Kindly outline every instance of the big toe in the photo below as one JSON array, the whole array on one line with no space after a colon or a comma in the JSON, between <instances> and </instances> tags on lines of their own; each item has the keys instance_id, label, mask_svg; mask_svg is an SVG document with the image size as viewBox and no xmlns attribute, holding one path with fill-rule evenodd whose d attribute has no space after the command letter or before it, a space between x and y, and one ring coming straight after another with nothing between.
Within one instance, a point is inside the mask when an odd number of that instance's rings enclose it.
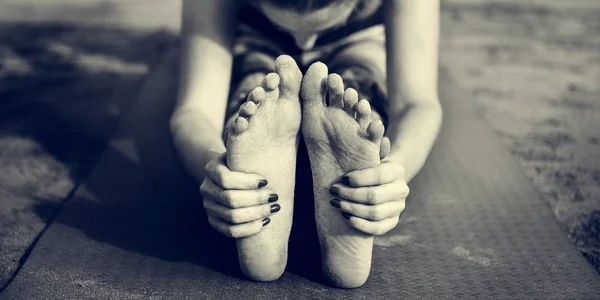
<instances>
[{"instance_id":1,"label":"big toe","mask_svg":"<svg viewBox=\"0 0 600 300\"><path fill-rule=\"evenodd\" d=\"M324 105L325 97L327 89L327 85L328 69L326 65L320 62L316 62L311 65L304 76L302 80L301 91L301 95L303 103L310 106L315 105Z\"/></svg>"},{"instance_id":2,"label":"big toe","mask_svg":"<svg viewBox=\"0 0 600 300\"><path fill-rule=\"evenodd\" d=\"M280 85L279 85L282 96L294 97L298 96L302 79L302 74L294 59L287 55L281 55L276 59L275 64L276 71L280 78Z\"/></svg>"}]
</instances>

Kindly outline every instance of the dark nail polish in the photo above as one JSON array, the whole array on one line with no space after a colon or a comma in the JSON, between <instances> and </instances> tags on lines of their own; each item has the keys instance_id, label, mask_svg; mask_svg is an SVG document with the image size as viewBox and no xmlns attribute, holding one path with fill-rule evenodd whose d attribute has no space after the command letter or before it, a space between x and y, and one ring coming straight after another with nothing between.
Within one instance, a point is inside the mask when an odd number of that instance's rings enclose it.
<instances>
[{"instance_id":1,"label":"dark nail polish","mask_svg":"<svg viewBox=\"0 0 600 300\"><path fill-rule=\"evenodd\" d=\"M260 180L258 184L258 188L261 188L266 186L267 184L268 186L268 181L266 180Z\"/></svg>"},{"instance_id":2,"label":"dark nail polish","mask_svg":"<svg viewBox=\"0 0 600 300\"><path fill-rule=\"evenodd\" d=\"M271 213L273 213L277 212L281 209L280 205L276 204L272 204L274 205L271 205L271 211L270 209Z\"/></svg>"},{"instance_id":3,"label":"dark nail polish","mask_svg":"<svg viewBox=\"0 0 600 300\"><path fill-rule=\"evenodd\" d=\"M350 180L349 176L343 176L341 180L342 183L347 186L350 186Z\"/></svg>"},{"instance_id":4,"label":"dark nail polish","mask_svg":"<svg viewBox=\"0 0 600 300\"><path fill-rule=\"evenodd\" d=\"M342 213L342 216L348 220L350 219L351 215L347 213Z\"/></svg>"},{"instance_id":5,"label":"dark nail polish","mask_svg":"<svg viewBox=\"0 0 600 300\"><path fill-rule=\"evenodd\" d=\"M263 227L269 224L271 220L269 219L271 218L265 218L264 220L263 218L262 224L263 222Z\"/></svg>"},{"instance_id":6,"label":"dark nail polish","mask_svg":"<svg viewBox=\"0 0 600 300\"><path fill-rule=\"evenodd\" d=\"M337 196L339 195L339 189L338 187L332 186L329 190L329 191L332 195Z\"/></svg>"},{"instance_id":7,"label":"dark nail polish","mask_svg":"<svg viewBox=\"0 0 600 300\"><path fill-rule=\"evenodd\" d=\"M271 194L268 199L268 202L274 202L278 200L278 195L276 194Z\"/></svg>"},{"instance_id":8,"label":"dark nail polish","mask_svg":"<svg viewBox=\"0 0 600 300\"><path fill-rule=\"evenodd\" d=\"M341 207L340 204L340 200L335 198L334 197L331 201L330 199L330 204L334 207L339 209Z\"/></svg>"}]
</instances>

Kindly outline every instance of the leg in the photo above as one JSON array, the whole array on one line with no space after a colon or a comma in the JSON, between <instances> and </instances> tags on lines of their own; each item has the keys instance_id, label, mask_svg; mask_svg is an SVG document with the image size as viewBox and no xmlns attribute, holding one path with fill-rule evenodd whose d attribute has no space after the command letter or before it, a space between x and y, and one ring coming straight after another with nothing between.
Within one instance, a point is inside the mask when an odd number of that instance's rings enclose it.
<instances>
[{"instance_id":1,"label":"leg","mask_svg":"<svg viewBox=\"0 0 600 300\"><path fill-rule=\"evenodd\" d=\"M304 103L303 120L303 130L312 166L315 201L315 211L318 234L322 253L322 267L324 274L332 284L342 287L356 287L364 284L370 272L373 237L355 230L346 223L341 214L330 206L329 201L332 197L328 190L331 184L339 180L342 175L350 171L373 167L379 164L381 155L385 156L389 150L389 140L383 137L384 126L382 122L385 117L385 67L386 59L383 33L373 35L358 40L354 39L333 51L323 60L327 66L318 63L311 66L303 81L302 94Z\"/></svg>"},{"instance_id":2,"label":"leg","mask_svg":"<svg viewBox=\"0 0 600 300\"><path fill-rule=\"evenodd\" d=\"M240 27L236 44L233 49L234 57L231 86L223 136L227 151L226 164L232 171L259 174L268 180L266 188L278 196L271 200L278 203L271 206L272 215L262 220L264 227L260 233L236 239L239 264L246 277L259 281L270 281L279 278L285 269L287 261L287 246L292 220L295 165L300 117L300 110L298 96L301 74L293 59L286 57L275 58L281 51L273 44L247 28ZM224 226L235 226L248 220L244 216L245 211L235 208L219 206L218 208L229 223ZM230 199L237 203L244 199ZM237 194L232 190L231 195Z\"/></svg>"},{"instance_id":3,"label":"leg","mask_svg":"<svg viewBox=\"0 0 600 300\"><path fill-rule=\"evenodd\" d=\"M323 59L324 63L328 66L330 72L340 74L346 87L354 88L359 94L359 99L367 99L370 103L373 109L372 114L372 119L380 119L386 123L387 119L387 89L385 37L384 32L376 27L370 36L343 46L333 52Z\"/></svg>"},{"instance_id":4,"label":"leg","mask_svg":"<svg viewBox=\"0 0 600 300\"><path fill-rule=\"evenodd\" d=\"M350 89L344 90L342 79L336 74L328 75L328 68L323 63L315 63L309 69L303 79L301 93L303 104L302 130L309 154L313 178L313 186L315 202L315 215L322 256L322 269L327 279L336 286L350 288L360 286L364 284L370 272L373 237L358 231L346 224L344 217L329 204L333 192L329 188L333 183L340 182L342 176L351 171L374 167L380 164L380 152L384 129L383 123L379 120L371 121L371 108L367 100L358 101L357 91Z\"/></svg>"},{"instance_id":5,"label":"leg","mask_svg":"<svg viewBox=\"0 0 600 300\"><path fill-rule=\"evenodd\" d=\"M270 73L264 77L262 83L249 94L247 102L242 105L239 111L239 115L229 126L226 145L227 149L227 164L231 170L262 175L267 178L269 188L277 193L281 210L269 218L272 225L265 228L258 234L237 240L238 255L242 271L251 279L262 281L275 280L281 276L287 263L287 249L292 219L298 137L300 126L300 104L298 96L302 74L292 58L288 56L280 56L275 63L276 73Z\"/></svg>"},{"instance_id":6,"label":"leg","mask_svg":"<svg viewBox=\"0 0 600 300\"><path fill-rule=\"evenodd\" d=\"M176 90L174 59L151 74L136 102L132 104L103 156L82 186L65 203L35 246L14 279L0 295L1 299L84 299L94 296L119 299L142 298L205 299L214 294L227 299L250 298L279 299L340 299L357 298L442 299L454 296L471 299L505 299L509 296L516 299L595 299L600 292L597 274L566 237L550 209L502 143L476 113L469 95L459 90L446 71L440 73L440 92L445 113L441 137L424 170L412 183L412 199L399 228L375 241L373 268L368 284L359 290L342 292L292 274L277 282L259 285L237 278L239 271L234 254L222 251L235 248L231 241L209 229L198 196L198 187L181 169L171 148L168 123ZM215 240L224 240L229 247L216 247ZM35 208L45 212L41 202Z\"/></svg>"}]
</instances>

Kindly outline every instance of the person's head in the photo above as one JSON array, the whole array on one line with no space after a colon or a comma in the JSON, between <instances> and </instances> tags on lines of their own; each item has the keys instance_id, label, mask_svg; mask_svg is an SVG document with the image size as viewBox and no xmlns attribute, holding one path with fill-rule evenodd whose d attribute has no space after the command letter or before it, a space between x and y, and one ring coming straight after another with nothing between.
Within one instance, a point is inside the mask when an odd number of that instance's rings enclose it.
<instances>
[{"instance_id":1,"label":"person's head","mask_svg":"<svg viewBox=\"0 0 600 300\"><path fill-rule=\"evenodd\" d=\"M357 6L357 3L364 0L260 0L254 0L255 4L258 5L272 23L291 34L294 38L299 48L306 50L311 49L317 40L318 34L344 24Z\"/></svg>"}]
</instances>

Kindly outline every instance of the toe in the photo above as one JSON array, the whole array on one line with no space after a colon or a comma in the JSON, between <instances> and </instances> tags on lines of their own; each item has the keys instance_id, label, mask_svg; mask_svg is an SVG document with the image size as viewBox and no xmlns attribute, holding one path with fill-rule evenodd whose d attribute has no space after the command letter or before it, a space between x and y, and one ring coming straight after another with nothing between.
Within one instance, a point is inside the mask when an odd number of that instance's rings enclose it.
<instances>
[{"instance_id":1,"label":"toe","mask_svg":"<svg viewBox=\"0 0 600 300\"><path fill-rule=\"evenodd\" d=\"M330 107L341 108L343 107L343 100L344 90L343 81L341 77L337 74L330 74L327 79L328 91L328 97L329 101L328 104Z\"/></svg>"},{"instance_id":2,"label":"toe","mask_svg":"<svg viewBox=\"0 0 600 300\"><path fill-rule=\"evenodd\" d=\"M258 87L253 90L250 93L248 97L248 101L258 104L266 99L266 94L265 90L261 87Z\"/></svg>"},{"instance_id":3,"label":"toe","mask_svg":"<svg viewBox=\"0 0 600 300\"><path fill-rule=\"evenodd\" d=\"M279 86L280 82L280 78L278 74L276 73L268 73L263 80L262 85L262 86L265 90L266 91L272 91L274 90Z\"/></svg>"},{"instance_id":4,"label":"toe","mask_svg":"<svg viewBox=\"0 0 600 300\"><path fill-rule=\"evenodd\" d=\"M371 113L371 109L370 105L368 101L364 99L361 99L355 106L356 115L356 119L360 126L365 130L366 130L369 123L369 118Z\"/></svg>"},{"instance_id":5,"label":"toe","mask_svg":"<svg viewBox=\"0 0 600 300\"><path fill-rule=\"evenodd\" d=\"M233 125L233 129L234 133L239 134L247 130L249 125L248 119L245 118L240 116L236 118L234 123Z\"/></svg>"},{"instance_id":6,"label":"toe","mask_svg":"<svg viewBox=\"0 0 600 300\"><path fill-rule=\"evenodd\" d=\"M343 106L345 111L349 114L353 116L354 116L354 107L358 101L358 94L356 90L352 88L349 88L345 90L343 97Z\"/></svg>"},{"instance_id":7,"label":"toe","mask_svg":"<svg viewBox=\"0 0 600 300\"><path fill-rule=\"evenodd\" d=\"M326 65L320 62L316 62L311 65L306 73L303 78L301 85L301 95L304 105L310 106L321 105L325 105L325 95L327 88L327 83L328 69Z\"/></svg>"},{"instance_id":8,"label":"toe","mask_svg":"<svg viewBox=\"0 0 600 300\"><path fill-rule=\"evenodd\" d=\"M250 101L246 102L240 107L239 112L240 116L247 118L248 118L255 114L257 110L257 106L254 102Z\"/></svg>"},{"instance_id":9,"label":"toe","mask_svg":"<svg viewBox=\"0 0 600 300\"><path fill-rule=\"evenodd\" d=\"M302 74L299 68L293 58L287 55L280 55L275 62L275 67L276 71L280 78L279 88L282 94L285 98L297 99L299 92L302 79Z\"/></svg>"},{"instance_id":10,"label":"toe","mask_svg":"<svg viewBox=\"0 0 600 300\"><path fill-rule=\"evenodd\" d=\"M382 140L384 133L385 128L384 127L383 122L380 120L377 120L370 122L369 126L368 124L367 132L371 141L377 144L379 144Z\"/></svg>"}]
</instances>

